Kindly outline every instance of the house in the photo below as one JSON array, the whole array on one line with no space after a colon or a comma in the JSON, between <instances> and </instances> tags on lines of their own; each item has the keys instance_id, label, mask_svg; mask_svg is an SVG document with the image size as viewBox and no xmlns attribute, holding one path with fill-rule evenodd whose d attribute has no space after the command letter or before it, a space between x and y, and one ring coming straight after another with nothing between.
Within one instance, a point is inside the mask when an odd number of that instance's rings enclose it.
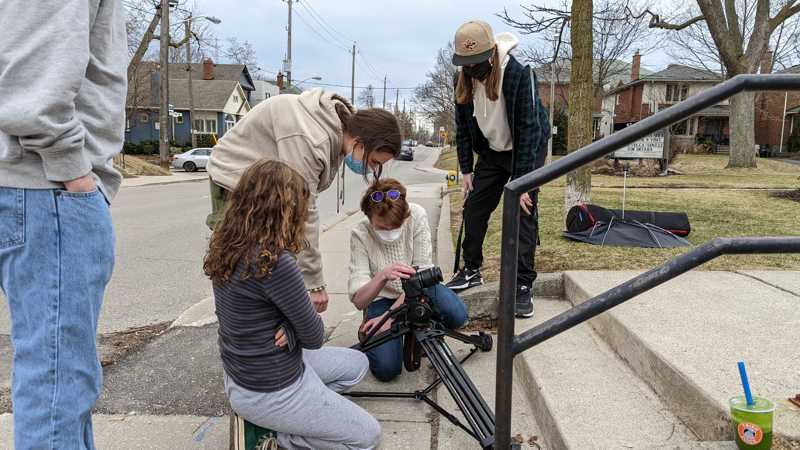
<instances>
[{"instance_id":1,"label":"house","mask_svg":"<svg viewBox=\"0 0 800 450\"><path fill-rule=\"evenodd\" d=\"M602 101L600 134L607 135L626 127L721 82L723 77L718 73L677 64L671 64L664 70L638 77L632 76L631 80L611 90L604 95ZM725 147L729 144L729 102L725 100L692 116L688 119L672 126L670 136L670 146L673 151L681 151L694 145L698 139L708 140L716 146Z\"/></svg>"},{"instance_id":2,"label":"house","mask_svg":"<svg viewBox=\"0 0 800 450\"><path fill-rule=\"evenodd\" d=\"M202 63L191 63L193 80L200 79L227 80L238 81L242 88L248 101L252 103L252 96L256 88L254 79L252 78L246 65L242 64L215 64L211 59L207 59ZM188 72L186 63L174 63L169 66L170 79L188 79Z\"/></svg>"},{"instance_id":3,"label":"house","mask_svg":"<svg viewBox=\"0 0 800 450\"><path fill-rule=\"evenodd\" d=\"M800 91L791 91L781 92L771 91L755 94L755 116L756 120L755 133L756 142L762 147L768 147L776 150L789 151L798 151L800 148L788 146L789 137L800 134ZM761 73L772 73L771 54L762 62ZM776 72L779 74L800 74L800 65Z\"/></svg>"},{"instance_id":4,"label":"house","mask_svg":"<svg viewBox=\"0 0 800 450\"><path fill-rule=\"evenodd\" d=\"M255 89L252 93L250 101L251 105L254 107L263 101L269 98L281 94L280 89L277 84L268 81L260 80L254 80Z\"/></svg>"},{"instance_id":5,"label":"house","mask_svg":"<svg viewBox=\"0 0 800 450\"><path fill-rule=\"evenodd\" d=\"M603 85L596 92L593 109L594 137L599 138L601 133L602 105L603 93L619 85L634 79L638 79L640 75L648 75L652 72L640 67L641 56L637 51L631 64L620 60L601 61L595 60L593 64L593 80L596 85L602 82L600 81L602 71ZM559 58L553 63L544 64L533 69L536 76L538 95L546 108L550 107L552 93L555 109L566 111L569 97L569 88L571 81L571 60L564 58ZM553 80L552 88L551 92L551 80Z\"/></svg>"},{"instance_id":6,"label":"house","mask_svg":"<svg viewBox=\"0 0 800 450\"><path fill-rule=\"evenodd\" d=\"M225 71L221 74L216 72L217 66L209 58L201 65L192 65L199 67L201 76L192 80L192 89L195 117L191 117L188 75L184 77L179 73L170 72L169 89L169 103L173 106L174 116L170 118L171 126L169 131L172 141L181 146L191 144L190 120L194 121L194 134L222 136L252 108L248 100L255 90L255 86L250 79L250 91L245 90L241 83L241 77L247 70L240 67ZM135 78L129 82L126 129L125 142L138 143L145 141L155 141L159 140L160 76L154 63L148 63L138 69ZM185 75L185 65L173 65L184 68Z\"/></svg>"}]
</instances>

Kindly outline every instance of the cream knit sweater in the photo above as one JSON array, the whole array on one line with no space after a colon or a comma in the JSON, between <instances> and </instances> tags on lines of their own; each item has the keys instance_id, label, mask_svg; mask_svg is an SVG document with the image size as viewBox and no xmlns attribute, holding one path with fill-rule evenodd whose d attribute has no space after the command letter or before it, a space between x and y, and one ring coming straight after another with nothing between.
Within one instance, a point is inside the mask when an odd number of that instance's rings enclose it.
<instances>
[{"instance_id":1,"label":"cream knit sweater","mask_svg":"<svg viewBox=\"0 0 800 450\"><path fill-rule=\"evenodd\" d=\"M409 203L412 216L403 223L401 237L392 243L383 242L374 232L367 218L356 224L351 233L351 252L349 281L348 285L351 298L359 288L371 280L373 276L394 262L402 262L410 265L427 266L432 265L432 246L430 229L425 209L421 206L413 203ZM386 284L380 292L378 297L397 299L403 291L400 281L393 281Z\"/></svg>"}]
</instances>

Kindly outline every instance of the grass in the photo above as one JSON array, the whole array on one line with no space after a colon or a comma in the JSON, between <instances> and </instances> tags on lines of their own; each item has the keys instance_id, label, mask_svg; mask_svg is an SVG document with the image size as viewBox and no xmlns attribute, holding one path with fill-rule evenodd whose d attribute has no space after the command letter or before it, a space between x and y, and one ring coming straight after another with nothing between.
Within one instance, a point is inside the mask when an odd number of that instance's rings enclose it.
<instances>
[{"instance_id":1,"label":"grass","mask_svg":"<svg viewBox=\"0 0 800 450\"><path fill-rule=\"evenodd\" d=\"M170 171L155 164L153 164L139 157L130 155L124 155L124 168L122 162L123 155L115 157L114 162L115 167L127 178L141 176L167 176L172 175Z\"/></svg>"},{"instance_id":2,"label":"grass","mask_svg":"<svg viewBox=\"0 0 800 450\"><path fill-rule=\"evenodd\" d=\"M663 211L683 211L688 214L692 225L692 232L688 239L694 246L719 236L745 236L800 235L800 204L789 199L772 197L766 190L740 190L723 187L736 183L738 188L745 186L762 189L760 183L771 176L784 177L786 182L800 175L800 171L784 163L759 160L760 168L749 174L745 171L724 169L722 158L701 156L683 156L674 164L687 175L673 178L688 177L697 189L676 189L668 184L649 184L647 189L628 189L626 208ZM616 247L603 247L570 241L562 237L564 188L562 183L555 182L544 187L540 195L540 230L541 244L536 253L536 267L539 272L550 272L568 270L618 270L651 268L683 252L687 249L651 249ZM700 267L704 270L772 269L800 269L800 255L750 255L722 257ZM491 280L498 279L501 230L501 207L492 216L484 245L484 275ZM603 186L621 184L619 178L608 176L594 176L591 202L611 208L621 207L622 188ZM460 192L451 195L451 203L453 235L457 234L461 219L462 196ZM636 185L642 180L666 182L671 178L635 179L630 183ZM452 158L448 153L440 161L446 170ZM795 183L784 187L797 187Z\"/></svg>"}]
</instances>

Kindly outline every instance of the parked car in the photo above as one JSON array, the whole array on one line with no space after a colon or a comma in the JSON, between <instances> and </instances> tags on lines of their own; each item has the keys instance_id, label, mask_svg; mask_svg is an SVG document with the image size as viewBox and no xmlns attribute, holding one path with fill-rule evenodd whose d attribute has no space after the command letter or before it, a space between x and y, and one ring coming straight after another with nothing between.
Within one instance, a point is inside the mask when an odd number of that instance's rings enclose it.
<instances>
[{"instance_id":1,"label":"parked car","mask_svg":"<svg viewBox=\"0 0 800 450\"><path fill-rule=\"evenodd\" d=\"M426 147L434 147L434 143L431 141L427 141L425 144Z\"/></svg>"},{"instance_id":2,"label":"parked car","mask_svg":"<svg viewBox=\"0 0 800 450\"><path fill-rule=\"evenodd\" d=\"M401 150L399 154L396 158L398 160L409 161L413 161L414 157L414 151L410 141L404 141L401 146Z\"/></svg>"},{"instance_id":3,"label":"parked car","mask_svg":"<svg viewBox=\"0 0 800 450\"><path fill-rule=\"evenodd\" d=\"M176 169L183 169L187 172L194 172L200 169L205 169L211 154L212 148L196 148L184 153L175 155L172 161L172 167Z\"/></svg>"}]
</instances>

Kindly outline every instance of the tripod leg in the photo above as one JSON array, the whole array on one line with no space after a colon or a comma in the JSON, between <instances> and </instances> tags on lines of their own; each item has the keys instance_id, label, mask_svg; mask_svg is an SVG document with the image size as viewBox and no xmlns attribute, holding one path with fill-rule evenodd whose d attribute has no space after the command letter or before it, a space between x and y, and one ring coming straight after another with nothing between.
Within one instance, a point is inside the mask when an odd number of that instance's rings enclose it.
<instances>
[{"instance_id":1,"label":"tripod leg","mask_svg":"<svg viewBox=\"0 0 800 450\"><path fill-rule=\"evenodd\" d=\"M493 344L491 335L481 332L476 335L469 335L453 330L446 330L445 333L447 336L462 342L473 345L482 351L486 352L492 349Z\"/></svg>"},{"instance_id":2,"label":"tripod leg","mask_svg":"<svg viewBox=\"0 0 800 450\"><path fill-rule=\"evenodd\" d=\"M487 405L446 344L443 339L442 334L432 335L417 331L417 337L437 372L453 398L456 402L484 448L488 448L494 443L494 415Z\"/></svg>"}]
</instances>

